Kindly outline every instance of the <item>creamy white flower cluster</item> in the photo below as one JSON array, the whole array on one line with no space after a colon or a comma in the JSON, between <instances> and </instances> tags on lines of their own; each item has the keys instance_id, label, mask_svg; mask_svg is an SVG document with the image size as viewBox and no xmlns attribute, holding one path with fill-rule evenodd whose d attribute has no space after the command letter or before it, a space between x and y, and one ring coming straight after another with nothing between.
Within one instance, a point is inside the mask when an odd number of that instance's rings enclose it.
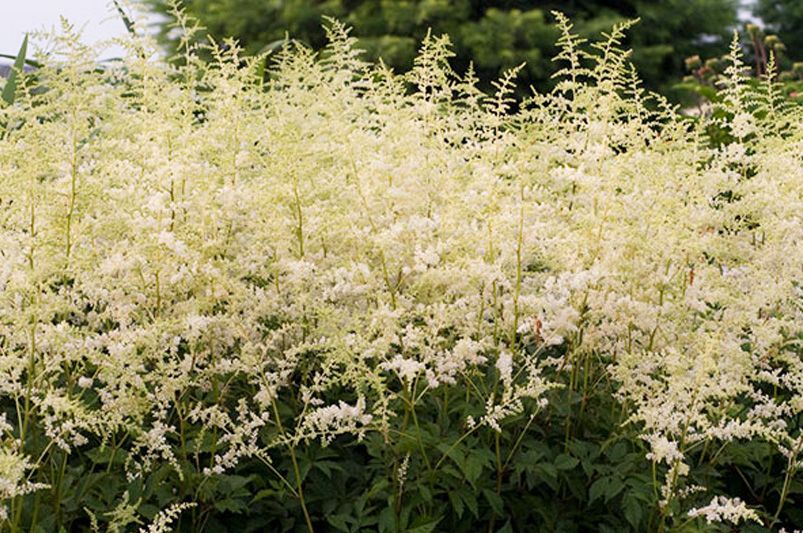
<instances>
[{"instance_id":1,"label":"creamy white flower cluster","mask_svg":"<svg viewBox=\"0 0 803 533\"><path fill-rule=\"evenodd\" d=\"M800 110L772 104L741 81L738 53L723 101L733 142L713 147L705 135L708 118L693 126L661 98L643 93L618 48L583 59L593 66L578 80L564 69L554 90L509 109L509 87L486 99L470 79L450 70L445 40L427 38L413 70L402 77L360 60L346 31L336 24L325 58L292 46L277 56L268 82L257 78L260 64L232 47L209 65L193 57L180 67L166 66L146 37L130 44L132 54L100 74L90 51L67 36L36 73L42 87L22 87L14 106L0 105L0 401L13 415L4 424L2 501L28 489L22 471L39 468L24 458L81 452L88 447L124 443L129 475L143 475L160 463L216 476L250 457L266 458L308 441L381 431L386 437L431 394L457 386L474 408L469 425L503 431L505 420L549 408L544 395L561 380L572 384L586 362L605 365L606 377L650 447L648 459L666 467L665 501L686 493L687 450L749 439L764 439L786 456L790 477L801 471L801 432L794 422L803 410L803 367L798 339L803 326L803 122ZM489 390L471 385L489 376L498 382ZM43 437L21 442L21 425ZM198 444L216 434L214 453Z\"/></svg>"},{"instance_id":2,"label":"creamy white flower cluster","mask_svg":"<svg viewBox=\"0 0 803 533\"><path fill-rule=\"evenodd\" d=\"M28 471L32 469L34 465L24 456L19 453L4 448L0 448L0 521L6 520L7 516L8 510L5 502L13 498L27 494L31 492L48 488L49 485L41 483L33 483L28 480Z\"/></svg>"},{"instance_id":3,"label":"creamy white flower cluster","mask_svg":"<svg viewBox=\"0 0 803 533\"><path fill-rule=\"evenodd\" d=\"M355 404L351 405L341 401L336 405L331 405L314 409L305 416L301 425L298 429L296 436L298 440L304 439L319 438L324 446L330 443L339 434L355 434L360 441L362 439L368 426L372 420L373 416L366 412L366 405L365 398L359 397Z\"/></svg>"},{"instance_id":4,"label":"creamy white flower cluster","mask_svg":"<svg viewBox=\"0 0 803 533\"><path fill-rule=\"evenodd\" d=\"M709 524L717 522L729 522L733 524L737 524L741 521L754 520L752 521L760 522L758 515L754 510L748 508L745 503L737 498L730 498L715 496L708 505L700 508L693 508L688 511L688 517L694 517L703 516Z\"/></svg>"}]
</instances>

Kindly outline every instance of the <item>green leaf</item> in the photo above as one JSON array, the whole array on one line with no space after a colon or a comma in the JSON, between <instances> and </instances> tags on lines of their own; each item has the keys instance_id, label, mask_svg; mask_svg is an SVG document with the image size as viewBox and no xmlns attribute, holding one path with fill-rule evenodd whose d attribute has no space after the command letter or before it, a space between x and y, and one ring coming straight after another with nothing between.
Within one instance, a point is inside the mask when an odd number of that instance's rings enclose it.
<instances>
[{"instance_id":1,"label":"green leaf","mask_svg":"<svg viewBox=\"0 0 803 533\"><path fill-rule=\"evenodd\" d=\"M396 523L396 519L394 511L392 507L387 507L380 513L378 525L379 533L393 533L397 531Z\"/></svg>"},{"instance_id":2,"label":"green leaf","mask_svg":"<svg viewBox=\"0 0 803 533\"><path fill-rule=\"evenodd\" d=\"M431 533L434 531L441 519L439 517L438 519L428 522L424 524L418 525L407 530L406 529L406 533Z\"/></svg>"},{"instance_id":3,"label":"green leaf","mask_svg":"<svg viewBox=\"0 0 803 533\"><path fill-rule=\"evenodd\" d=\"M407 529L407 525L408 525L411 512L413 510L411 506L403 506L400 511L399 516L399 529L403 530Z\"/></svg>"},{"instance_id":4,"label":"green leaf","mask_svg":"<svg viewBox=\"0 0 803 533\"><path fill-rule=\"evenodd\" d=\"M627 448L624 442L618 441L605 452L606 457L612 462L619 462L625 455L627 451Z\"/></svg>"},{"instance_id":5,"label":"green leaf","mask_svg":"<svg viewBox=\"0 0 803 533\"><path fill-rule=\"evenodd\" d=\"M228 512L232 513L237 514L241 513L247 509L247 505L244 501L237 499L229 498L225 498L214 503L214 507L217 511L224 512Z\"/></svg>"},{"instance_id":6,"label":"green leaf","mask_svg":"<svg viewBox=\"0 0 803 533\"><path fill-rule=\"evenodd\" d=\"M556 457L555 462L555 467L559 470L569 470L574 468L579 464L579 460L566 454L561 454Z\"/></svg>"},{"instance_id":7,"label":"green leaf","mask_svg":"<svg viewBox=\"0 0 803 533\"><path fill-rule=\"evenodd\" d=\"M34 68L42 68L43 64L38 62L31 59L26 58L24 62L27 65ZM0 58L13 60L17 60L17 55L0 54Z\"/></svg>"},{"instance_id":8,"label":"green leaf","mask_svg":"<svg viewBox=\"0 0 803 533\"><path fill-rule=\"evenodd\" d=\"M23 71L25 63L25 58L27 53L28 35L26 34L18 54L15 59L14 66L7 80L2 93L2 99L9 105L13 104L15 99L18 82L18 77Z\"/></svg>"},{"instance_id":9,"label":"green leaf","mask_svg":"<svg viewBox=\"0 0 803 533\"><path fill-rule=\"evenodd\" d=\"M508 520L505 524L497 533L513 533L513 531L512 524L510 519L508 519Z\"/></svg>"},{"instance_id":10,"label":"green leaf","mask_svg":"<svg viewBox=\"0 0 803 533\"><path fill-rule=\"evenodd\" d=\"M438 444L437 443L436 448L462 468L465 461L465 455L460 451L460 447L456 446L452 446L445 442L442 442Z\"/></svg>"},{"instance_id":11,"label":"green leaf","mask_svg":"<svg viewBox=\"0 0 803 533\"><path fill-rule=\"evenodd\" d=\"M433 495L429 488L424 484L419 484L418 488L418 492L420 495L422 500L427 503L431 503L433 500Z\"/></svg>"},{"instance_id":12,"label":"green leaf","mask_svg":"<svg viewBox=\"0 0 803 533\"><path fill-rule=\"evenodd\" d=\"M609 478L605 477L600 478L593 482L589 489L589 504L593 502L601 497L605 494L608 484Z\"/></svg>"},{"instance_id":13,"label":"green leaf","mask_svg":"<svg viewBox=\"0 0 803 533\"><path fill-rule=\"evenodd\" d=\"M623 499L623 506L625 518L634 530L638 530L643 514L642 505L637 499L628 493Z\"/></svg>"},{"instance_id":14,"label":"green leaf","mask_svg":"<svg viewBox=\"0 0 803 533\"><path fill-rule=\"evenodd\" d=\"M158 513L160 509L156 506L151 504L142 504L137 508L137 512L144 517L149 520L153 520Z\"/></svg>"},{"instance_id":15,"label":"green leaf","mask_svg":"<svg viewBox=\"0 0 803 533\"><path fill-rule=\"evenodd\" d=\"M578 501L583 501L586 499L588 488L588 479L582 476L566 476L564 481L572 496Z\"/></svg>"},{"instance_id":16,"label":"green leaf","mask_svg":"<svg viewBox=\"0 0 803 533\"><path fill-rule=\"evenodd\" d=\"M550 462L546 462L538 464L538 470L536 473L538 476L538 481L543 481L553 489L557 489L557 476L558 472L554 464Z\"/></svg>"},{"instance_id":17,"label":"green leaf","mask_svg":"<svg viewBox=\"0 0 803 533\"><path fill-rule=\"evenodd\" d=\"M248 477L233 475L220 475L220 491L225 494L230 494L244 488L248 484L252 481Z\"/></svg>"},{"instance_id":18,"label":"green leaf","mask_svg":"<svg viewBox=\"0 0 803 533\"><path fill-rule=\"evenodd\" d=\"M475 456L470 456L463 462L458 464L465 476L468 482L473 485L478 480L482 473L483 467L483 460Z\"/></svg>"},{"instance_id":19,"label":"green leaf","mask_svg":"<svg viewBox=\"0 0 803 533\"><path fill-rule=\"evenodd\" d=\"M504 503L501 497L495 492L491 490L487 489L483 489L483 494L486 499L496 515L500 516L504 516Z\"/></svg>"},{"instance_id":20,"label":"green leaf","mask_svg":"<svg viewBox=\"0 0 803 533\"><path fill-rule=\"evenodd\" d=\"M252 504L265 499L279 496L279 492L271 488L261 490L254 495L250 503Z\"/></svg>"},{"instance_id":21,"label":"green leaf","mask_svg":"<svg viewBox=\"0 0 803 533\"><path fill-rule=\"evenodd\" d=\"M115 450L108 446L103 447L97 447L87 451L86 456L93 462L97 464L107 464L111 462L118 464L124 463L128 455L127 450Z\"/></svg>"},{"instance_id":22,"label":"green leaf","mask_svg":"<svg viewBox=\"0 0 803 533\"><path fill-rule=\"evenodd\" d=\"M479 518L479 510L478 503L476 497L473 492L468 491L462 488L459 492L462 500L475 518Z\"/></svg>"},{"instance_id":23,"label":"green leaf","mask_svg":"<svg viewBox=\"0 0 803 533\"><path fill-rule=\"evenodd\" d=\"M336 462L332 461L319 460L314 463L314 468L320 470L327 478L331 478L332 470L343 471L343 467Z\"/></svg>"},{"instance_id":24,"label":"green leaf","mask_svg":"<svg viewBox=\"0 0 803 533\"><path fill-rule=\"evenodd\" d=\"M464 503L458 492L452 491L447 491L448 495L452 509L456 515L458 519L462 518L464 510Z\"/></svg>"},{"instance_id":25,"label":"green leaf","mask_svg":"<svg viewBox=\"0 0 803 533\"><path fill-rule=\"evenodd\" d=\"M390 484L388 480L384 478L381 478L374 483L366 494L366 497L373 498L385 492L390 488ZM338 464L338 469L342 471L343 469Z\"/></svg>"},{"instance_id":26,"label":"green leaf","mask_svg":"<svg viewBox=\"0 0 803 533\"><path fill-rule=\"evenodd\" d=\"M261 57L257 61L256 71L255 73L256 79L260 85L260 87L263 86L265 78L265 73L267 65L268 58L266 54L265 56Z\"/></svg>"},{"instance_id":27,"label":"green leaf","mask_svg":"<svg viewBox=\"0 0 803 533\"><path fill-rule=\"evenodd\" d=\"M349 515L345 514L339 514L337 515L332 515L326 517L329 524L338 530L348 532L350 531L349 523L354 521Z\"/></svg>"},{"instance_id":28,"label":"green leaf","mask_svg":"<svg viewBox=\"0 0 803 533\"><path fill-rule=\"evenodd\" d=\"M278 39L280 40L275 40L269 43L259 50L258 54L263 54L267 55L272 53L280 49L288 43L290 42L285 39Z\"/></svg>"},{"instance_id":29,"label":"green leaf","mask_svg":"<svg viewBox=\"0 0 803 533\"><path fill-rule=\"evenodd\" d=\"M605 502L607 503L623 490L625 486L622 480L617 476L613 476L608 479L608 484L605 491Z\"/></svg>"}]
</instances>

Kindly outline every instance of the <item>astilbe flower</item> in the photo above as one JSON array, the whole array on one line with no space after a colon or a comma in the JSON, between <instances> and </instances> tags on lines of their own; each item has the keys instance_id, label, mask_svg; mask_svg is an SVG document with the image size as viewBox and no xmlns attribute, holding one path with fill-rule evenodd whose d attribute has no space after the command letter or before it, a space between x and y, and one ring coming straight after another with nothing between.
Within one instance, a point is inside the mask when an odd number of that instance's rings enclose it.
<instances>
[{"instance_id":1,"label":"astilbe flower","mask_svg":"<svg viewBox=\"0 0 803 533\"><path fill-rule=\"evenodd\" d=\"M692 517L703 516L708 523L721 522L726 521L737 525L740 521L754 520L752 521L759 521L759 517L754 510L748 508L745 503L736 498L732 499L728 498L715 496L710 503L705 507L689 509L688 516Z\"/></svg>"},{"instance_id":2,"label":"astilbe flower","mask_svg":"<svg viewBox=\"0 0 803 533\"><path fill-rule=\"evenodd\" d=\"M397 420L408 393L466 384L467 375L499 374L497 393L472 399L482 414L474 426L501 431L510 416L546 408L545 393L557 385L548 376L570 371L590 353L604 362L630 417L650 446L648 459L668 465L665 499L682 493L686 448L703 441L763 438L788 455L790 473L801 457L800 430L787 422L803 411L803 365L790 340L801 331L803 271L803 128L797 111L778 108L767 114L741 81L736 50L723 104L733 114L733 143L712 148L705 137L706 121L692 127L665 100L642 92L618 44L625 27L617 27L599 54L585 52L563 18L557 89L510 108L511 73L488 98L448 67L448 40L429 36L410 74L400 76L361 60L346 29L332 22L329 48L320 56L294 43L275 56L268 81L257 77L259 59L242 57L237 47L212 48L209 66L188 46L180 68L163 64L148 38L130 40L128 56L102 73L91 67L95 55L67 32L37 73L38 87L23 85L14 106L0 106L0 399L43 423L39 430L66 454L116 435L129 437L127 471L136 477L165 462L181 475L183 430L222 435L216 453L204 456L200 471L218 475L249 456L265 456L285 445L385 430ZM19 441L4 454L8 465L1 500L34 488L21 482L29 445ZM288 416L275 404L290 396L302 408ZM162 528L183 507L173 507L154 528ZM264 426L286 429L268 443ZM772 398L761 392L767 383L785 392Z\"/></svg>"},{"instance_id":3,"label":"astilbe flower","mask_svg":"<svg viewBox=\"0 0 803 533\"><path fill-rule=\"evenodd\" d=\"M170 525L177 520L181 513L186 510L196 506L195 503L182 502L180 503L173 504L167 508L160 511L151 524L147 528L141 528L140 533L165 533L171 530Z\"/></svg>"},{"instance_id":4,"label":"astilbe flower","mask_svg":"<svg viewBox=\"0 0 803 533\"><path fill-rule=\"evenodd\" d=\"M341 401L336 405L330 405L314 409L304 417L295 437L298 440L308 440L312 438L319 437L323 446L330 443L339 434L352 434L357 435L358 439L362 439L367 426L371 423L373 416L365 411L366 407L365 398L359 397L355 404L351 405Z\"/></svg>"}]
</instances>

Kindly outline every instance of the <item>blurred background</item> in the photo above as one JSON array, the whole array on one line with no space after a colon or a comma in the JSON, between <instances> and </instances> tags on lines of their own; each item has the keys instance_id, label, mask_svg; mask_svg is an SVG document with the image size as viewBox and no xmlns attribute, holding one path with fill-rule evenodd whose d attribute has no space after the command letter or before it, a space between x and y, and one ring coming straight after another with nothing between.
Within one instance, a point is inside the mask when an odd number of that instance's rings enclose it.
<instances>
[{"instance_id":1,"label":"blurred background","mask_svg":"<svg viewBox=\"0 0 803 533\"><path fill-rule=\"evenodd\" d=\"M505 69L527 62L518 79L523 92L532 86L540 90L549 89L556 32L550 10L561 10L571 18L578 33L591 39L621 20L639 18L641 22L630 30L626 46L634 48L633 59L647 87L676 98L688 83L704 84L707 77L716 75L735 29L741 32L747 61L753 65L756 76L764 72L770 51L774 52L787 80L803 78L803 0L183 0L187 13L199 20L209 34L219 40L228 36L236 37L247 53L258 53L282 42L286 35L316 49L325 45L322 16L333 16L351 25L369 59L381 58L399 73L410 68L420 42L430 27L435 34L449 33L456 53L451 65L460 73L472 62L484 89ZM25 2L6 2L2 10L3 30L0 34L0 53L14 55L26 31L57 26L61 14L83 29L86 41L94 42L126 33L113 3L106 0L29 0ZM176 33L171 31L168 0L127 0L122 6L145 14L143 25L156 35L169 57L176 44ZM120 51L112 46L104 55L111 56Z\"/></svg>"}]
</instances>

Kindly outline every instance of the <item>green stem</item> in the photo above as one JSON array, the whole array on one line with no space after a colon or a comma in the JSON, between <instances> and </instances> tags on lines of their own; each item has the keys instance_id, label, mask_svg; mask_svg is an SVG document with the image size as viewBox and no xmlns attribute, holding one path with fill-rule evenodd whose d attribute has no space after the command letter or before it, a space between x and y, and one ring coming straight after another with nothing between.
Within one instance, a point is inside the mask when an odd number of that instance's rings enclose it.
<instances>
[{"instance_id":1,"label":"green stem","mask_svg":"<svg viewBox=\"0 0 803 533\"><path fill-rule=\"evenodd\" d=\"M527 423L519 435L508 455L503 466L503 470L506 469L513 457L515 452L518 448L527 432L527 431L535 418L535 412L530 417Z\"/></svg>"},{"instance_id":2,"label":"green stem","mask_svg":"<svg viewBox=\"0 0 803 533\"><path fill-rule=\"evenodd\" d=\"M421 436L421 431L415 408L415 404L408 397L408 402L410 406L410 414L411 414L414 426L416 429L416 439L423 458L428 469L432 474L433 469L425 449Z\"/></svg>"},{"instance_id":3,"label":"green stem","mask_svg":"<svg viewBox=\"0 0 803 533\"><path fill-rule=\"evenodd\" d=\"M296 232L298 243L298 253L300 258L303 258L305 254L304 243L303 224L304 224L302 208L298 188L298 182L296 181L293 188L294 200L294 205L296 213Z\"/></svg>"},{"instance_id":4,"label":"green stem","mask_svg":"<svg viewBox=\"0 0 803 533\"><path fill-rule=\"evenodd\" d=\"M302 486L302 479L295 452L292 443L288 443L288 447L293 467L296 484L296 491L304 516L308 531L314 533L314 529L312 523L306 504ZM278 429L283 436L286 434L281 420L275 399L272 399L272 405Z\"/></svg>"},{"instance_id":5,"label":"green stem","mask_svg":"<svg viewBox=\"0 0 803 533\"><path fill-rule=\"evenodd\" d=\"M803 437L799 438L793 453L789 456L787 472L786 473L778 506L772 520L770 527L774 526L777 523L786 500L791 483L791 481L796 471L796 466L797 458L801 445L803 445Z\"/></svg>"},{"instance_id":6,"label":"green stem","mask_svg":"<svg viewBox=\"0 0 803 533\"><path fill-rule=\"evenodd\" d=\"M516 280L513 298L513 322L510 340L510 345L511 349L515 350L519 321L519 301L521 289L522 275L522 258L523 236L524 205L523 202L523 191L522 194L517 237L516 256Z\"/></svg>"},{"instance_id":7,"label":"green stem","mask_svg":"<svg viewBox=\"0 0 803 533\"><path fill-rule=\"evenodd\" d=\"M666 504L661 510L659 528L659 533L666 531L666 519L675 495L677 482L679 475L679 469L680 459L677 459L672 470L672 478L670 484L670 490L666 500ZM691 420L690 414L685 423L678 446L678 450L682 456L686 453L685 444L688 431ZM691 411L696 404L696 397L697 393L696 390L691 403Z\"/></svg>"},{"instance_id":8,"label":"green stem","mask_svg":"<svg viewBox=\"0 0 803 533\"><path fill-rule=\"evenodd\" d=\"M502 468L500 444L500 433L495 431L495 446L496 472L496 494L501 496L502 474ZM494 529L496 519L496 515L494 514L488 524L488 533L491 533Z\"/></svg>"},{"instance_id":9,"label":"green stem","mask_svg":"<svg viewBox=\"0 0 803 533\"><path fill-rule=\"evenodd\" d=\"M74 130L72 133L72 149L70 165L70 192L67 216L66 217L66 233L65 254L67 261L69 261L72 248L72 221L75 210L77 191L77 176L78 172L77 151L77 144Z\"/></svg>"},{"instance_id":10,"label":"green stem","mask_svg":"<svg viewBox=\"0 0 803 533\"><path fill-rule=\"evenodd\" d=\"M479 428L479 425L475 425L475 426L465 433L446 450L434 467L432 471L436 471L441 465L448 457L452 450L453 450L466 438Z\"/></svg>"}]
</instances>

